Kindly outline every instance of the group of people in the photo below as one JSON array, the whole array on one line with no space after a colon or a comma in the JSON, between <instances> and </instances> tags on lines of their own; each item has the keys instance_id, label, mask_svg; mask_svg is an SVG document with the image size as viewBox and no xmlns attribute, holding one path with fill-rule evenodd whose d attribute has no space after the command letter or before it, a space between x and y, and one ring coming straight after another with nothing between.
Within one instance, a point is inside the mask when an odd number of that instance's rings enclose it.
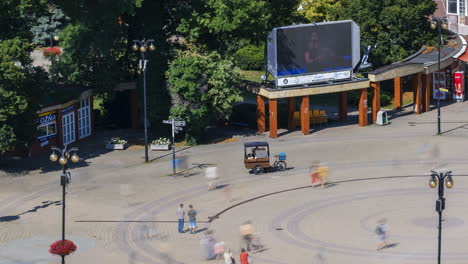
<instances>
[{"instance_id":1,"label":"group of people","mask_svg":"<svg viewBox=\"0 0 468 264\"><path fill-rule=\"evenodd\" d=\"M195 234L197 228L197 224L196 220L197 212L190 203L189 207L189 212L188 210L187 214L189 221L189 228L190 234ZM182 202L177 210L178 224L178 232L180 233L184 233L185 215L183 208L184 204L183 206Z\"/></svg>"},{"instance_id":2,"label":"group of people","mask_svg":"<svg viewBox=\"0 0 468 264\"><path fill-rule=\"evenodd\" d=\"M311 185L320 185L323 189L327 183L328 174L329 170L328 167L322 164L315 160L310 168Z\"/></svg>"}]
</instances>

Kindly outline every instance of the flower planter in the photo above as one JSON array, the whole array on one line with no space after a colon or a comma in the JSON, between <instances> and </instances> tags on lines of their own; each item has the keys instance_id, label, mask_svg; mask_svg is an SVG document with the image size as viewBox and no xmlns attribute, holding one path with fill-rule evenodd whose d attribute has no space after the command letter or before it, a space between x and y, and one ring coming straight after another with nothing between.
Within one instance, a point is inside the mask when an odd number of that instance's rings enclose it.
<instances>
[{"instance_id":1,"label":"flower planter","mask_svg":"<svg viewBox=\"0 0 468 264\"><path fill-rule=\"evenodd\" d=\"M106 144L106 149L115 150L122 150L127 148L128 147L128 143L122 144L108 144L110 143Z\"/></svg>"},{"instance_id":2,"label":"flower planter","mask_svg":"<svg viewBox=\"0 0 468 264\"><path fill-rule=\"evenodd\" d=\"M151 150L163 150L165 151L170 149L170 145L172 144L165 144L161 145L157 144L151 144Z\"/></svg>"}]
</instances>

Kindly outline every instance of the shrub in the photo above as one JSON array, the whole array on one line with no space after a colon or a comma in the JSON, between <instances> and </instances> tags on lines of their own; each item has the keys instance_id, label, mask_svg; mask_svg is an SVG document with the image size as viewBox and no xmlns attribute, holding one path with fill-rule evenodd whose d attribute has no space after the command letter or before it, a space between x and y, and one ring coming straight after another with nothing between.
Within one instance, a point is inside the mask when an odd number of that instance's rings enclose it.
<instances>
[{"instance_id":1,"label":"shrub","mask_svg":"<svg viewBox=\"0 0 468 264\"><path fill-rule=\"evenodd\" d=\"M247 45L235 52L235 58L236 62L241 69L246 70L262 70L262 68L264 64L264 45L257 46L253 45Z\"/></svg>"},{"instance_id":2,"label":"shrub","mask_svg":"<svg viewBox=\"0 0 468 264\"><path fill-rule=\"evenodd\" d=\"M43 56L47 57L52 56L56 56L61 54L61 50L58 48L54 47L50 47L43 50Z\"/></svg>"}]
</instances>

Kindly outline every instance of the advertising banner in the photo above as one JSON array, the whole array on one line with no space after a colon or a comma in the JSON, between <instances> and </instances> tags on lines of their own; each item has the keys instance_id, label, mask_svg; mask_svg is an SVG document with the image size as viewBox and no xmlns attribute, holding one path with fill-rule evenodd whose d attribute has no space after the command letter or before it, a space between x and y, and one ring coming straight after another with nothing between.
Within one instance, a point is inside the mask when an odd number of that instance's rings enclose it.
<instances>
[{"instance_id":1,"label":"advertising banner","mask_svg":"<svg viewBox=\"0 0 468 264\"><path fill-rule=\"evenodd\" d=\"M459 101L463 101L464 99L464 72L462 71L457 71L453 73L453 87L454 85L453 94L453 99Z\"/></svg>"},{"instance_id":2,"label":"advertising banner","mask_svg":"<svg viewBox=\"0 0 468 264\"><path fill-rule=\"evenodd\" d=\"M440 90L441 89L445 89L446 87L446 76L445 72L433 72L433 99L445 100L446 98L446 93Z\"/></svg>"}]
</instances>

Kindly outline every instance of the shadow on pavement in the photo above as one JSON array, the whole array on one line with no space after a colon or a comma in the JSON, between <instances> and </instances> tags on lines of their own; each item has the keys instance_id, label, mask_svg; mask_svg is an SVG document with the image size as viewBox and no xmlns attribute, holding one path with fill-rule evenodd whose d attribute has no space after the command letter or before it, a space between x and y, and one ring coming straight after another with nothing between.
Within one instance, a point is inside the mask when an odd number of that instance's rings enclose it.
<instances>
[{"instance_id":1,"label":"shadow on pavement","mask_svg":"<svg viewBox=\"0 0 468 264\"><path fill-rule=\"evenodd\" d=\"M17 215L11 216L4 216L0 217L0 223L3 222L9 222L18 220L22 214L23 215L29 213L37 212L37 210L41 209L46 208L52 205L56 205L57 206L62 204L62 202L60 201L44 201L43 200L42 205L33 207L34 208Z\"/></svg>"}]
</instances>

